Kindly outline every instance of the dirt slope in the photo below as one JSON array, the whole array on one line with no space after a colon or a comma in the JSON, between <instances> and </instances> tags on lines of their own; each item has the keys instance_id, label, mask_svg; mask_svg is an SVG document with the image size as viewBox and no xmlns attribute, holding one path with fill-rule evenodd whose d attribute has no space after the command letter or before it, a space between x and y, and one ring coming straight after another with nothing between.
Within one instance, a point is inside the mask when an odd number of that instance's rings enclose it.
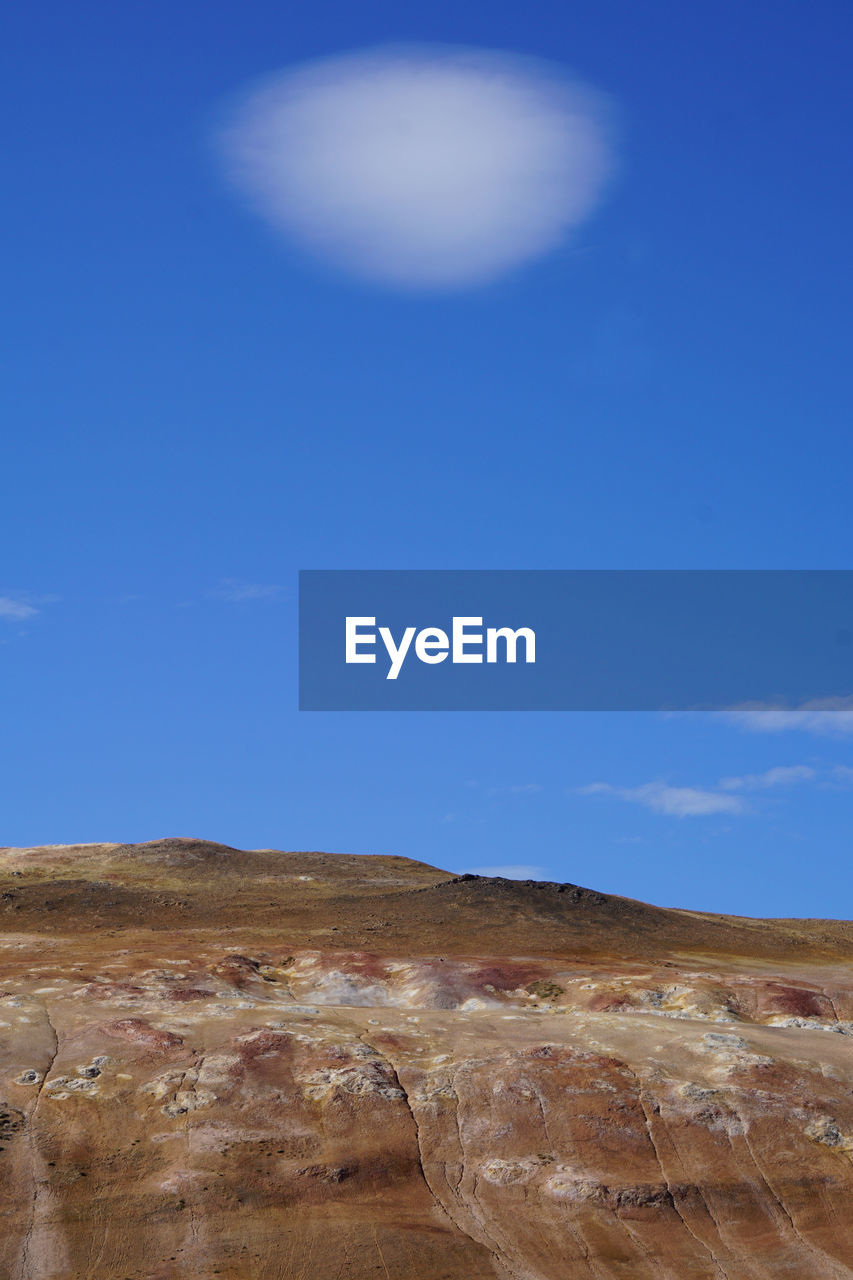
<instances>
[{"instance_id":1,"label":"dirt slope","mask_svg":"<svg viewBox=\"0 0 853 1280\"><path fill-rule=\"evenodd\" d=\"M853 926L845 922L748 920L665 910L571 886L460 877L406 859L236 850L196 839L0 851L0 1276L18 1280L523 1280L722 1280L853 1278Z\"/></svg>"}]
</instances>

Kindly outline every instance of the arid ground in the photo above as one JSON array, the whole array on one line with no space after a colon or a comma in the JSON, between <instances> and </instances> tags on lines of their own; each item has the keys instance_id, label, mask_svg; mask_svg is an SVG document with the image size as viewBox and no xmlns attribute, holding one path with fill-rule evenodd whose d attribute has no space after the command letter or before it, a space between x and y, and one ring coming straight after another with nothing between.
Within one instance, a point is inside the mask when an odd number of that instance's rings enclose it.
<instances>
[{"instance_id":1,"label":"arid ground","mask_svg":"<svg viewBox=\"0 0 853 1280\"><path fill-rule=\"evenodd\" d=\"M742 919L662 909L568 885L460 877L400 858L237 850L189 838L138 844L0 850L0 1174L2 1182L1 1278L11 1280L581 1280L839 1280L853 1273L853 925L844 922Z\"/></svg>"}]
</instances>

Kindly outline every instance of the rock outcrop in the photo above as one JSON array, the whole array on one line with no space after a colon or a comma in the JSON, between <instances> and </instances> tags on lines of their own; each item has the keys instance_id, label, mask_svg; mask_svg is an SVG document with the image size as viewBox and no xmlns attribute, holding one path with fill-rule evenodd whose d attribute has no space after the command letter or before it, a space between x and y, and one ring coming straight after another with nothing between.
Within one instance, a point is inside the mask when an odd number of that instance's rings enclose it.
<instances>
[{"instance_id":1,"label":"rock outcrop","mask_svg":"<svg viewBox=\"0 0 853 1280\"><path fill-rule=\"evenodd\" d=\"M572 886L460 877L402 859L235 850L191 839L132 846L106 845L0 851L0 1276L15 1280L644 1280L836 1280L853 1276L853 925L828 921L757 921L659 909Z\"/></svg>"}]
</instances>

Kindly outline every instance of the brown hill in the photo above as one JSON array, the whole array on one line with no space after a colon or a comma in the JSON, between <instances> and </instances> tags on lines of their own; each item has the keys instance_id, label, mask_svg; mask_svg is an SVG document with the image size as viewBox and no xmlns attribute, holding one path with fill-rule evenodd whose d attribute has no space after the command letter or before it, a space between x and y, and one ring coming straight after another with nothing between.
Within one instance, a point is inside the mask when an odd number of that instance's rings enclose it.
<instances>
[{"instance_id":1,"label":"brown hill","mask_svg":"<svg viewBox=\"0 0 853 1280\"><path fill-rule=\"evenodd\" d=\"M20 1280L151 1280L217 1276L227 1280L576 1280L607 1277L754 1280L853 1277L853 1227L846 1209L853 1189L853 926L846 922L753 920L658 908L570 885L457 876L401 858L237 850L197 839L0 851L0 1275Z\"/></svg>"}]
</instances>

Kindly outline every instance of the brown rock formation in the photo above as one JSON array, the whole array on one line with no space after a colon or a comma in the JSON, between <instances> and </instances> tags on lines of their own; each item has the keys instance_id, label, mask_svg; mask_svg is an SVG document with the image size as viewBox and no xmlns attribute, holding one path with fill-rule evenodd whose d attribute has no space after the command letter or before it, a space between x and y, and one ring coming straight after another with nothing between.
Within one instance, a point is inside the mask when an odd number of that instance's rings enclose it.
<instances>
[{"instance_id":1,"label":"brown rock formation","mask_svg":"<svg viewBox=\"0 0 853 1280\"><path fill-rule=\"evenodd\" d=\"M107 845L0 851L0 1276L14 1280L491 1280L835 1280L853 1276L853 926L841 922L745 920L660 909L570 886L458 877L402 859L235 850L191 839L132 846Z\"/></svg>"}]
</instances>

